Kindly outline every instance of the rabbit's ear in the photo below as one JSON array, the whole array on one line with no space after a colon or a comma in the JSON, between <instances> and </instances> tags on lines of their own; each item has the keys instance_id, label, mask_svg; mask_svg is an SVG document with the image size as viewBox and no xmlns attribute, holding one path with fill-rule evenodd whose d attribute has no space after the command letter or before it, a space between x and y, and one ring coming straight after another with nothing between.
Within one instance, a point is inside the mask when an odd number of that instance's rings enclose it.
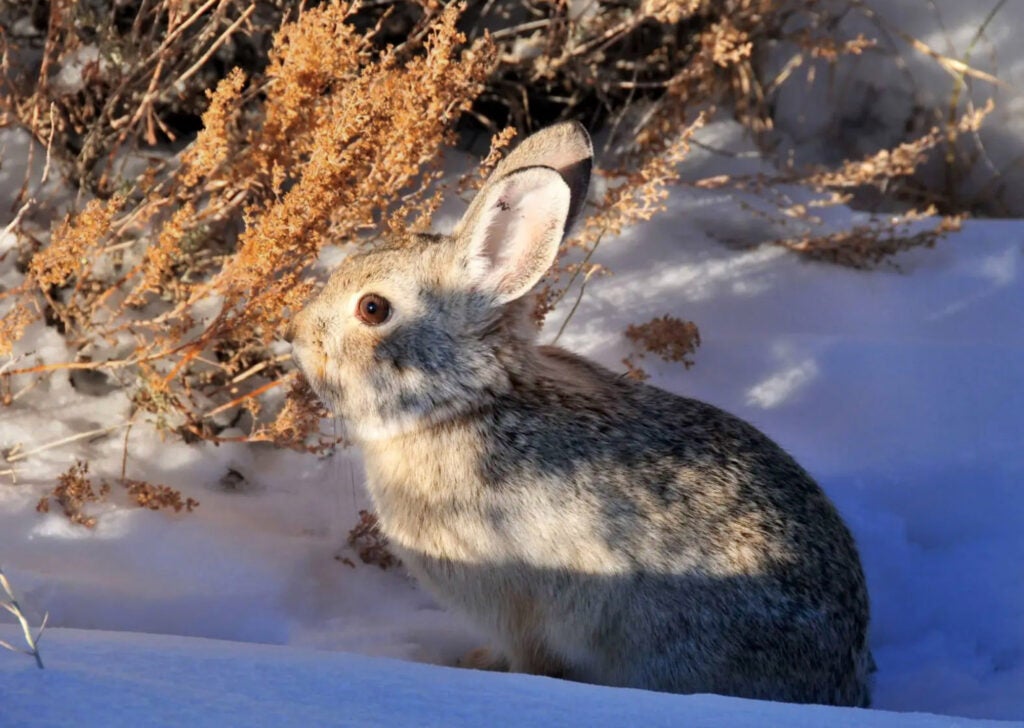
<instances>
[{"instance_id":1,"label":"rabbit's ear","mask_svg":"<svg viewBox=\"0 0 1024 728\"><path fill-rule=\"evenodd\" d=\"M513 172L490 184L478 195L479 207L467 228L460 232L461 238L469 253L469 274L475 287L492 295L500 305L517 299L529 291L553 263L564 234L571 204L570 188L559 173L547 167L531 167Z\"/></svg>"},{"instance_id":2,"label":"rabbit's ear","mask_svg":"<svg viewBox=\"0 0 1024 728\"><path fill-rule=\"evenodd\" d=\"M559 246L581 210L586 198L592 164L593 150L588 133L579 122L565 122L551 126L524 139L495 169L454 231L454 236L467 242L478 285L493 292L500 303L504 303L521 297L539 280L554 261Z\"/></svg>"},{"instance_id":3,"label":"rabbit's ear","mask_svg":"<svg viewBox=\"0 0 1024 728\"><path fill-rule=\"evenodd\" d=\"M526 138L506 157L496 167L491 176L492 181L519 169L535 166L551 167L560 173L569 187L571 194L570 212L566 224L566 230L572 226L580 212L585 201L592 167L593 147L588 133L583 125L575 120L556 124L539 131Z\"/></svg>"},{"instance_id":4,"label":"rabbit's ear","mask_svg":"<svg viewBox=\"0 0 1024 728\"><path fill-rule=\"evenodd\" d=\"M592 166L593 150L590 138L585 128L579 122L571 121L556 124L535 133L526 138L506 157L495 168L486 184L473 201L455 231L457 237L474 225L476 216L480 214L488 189L506 176L519 170L531 167L547 167L555 170L562 176L570 191L570 207L565 223L565 233L572 225L581 211L586 198Z\"/></svg>"}]
</instances>

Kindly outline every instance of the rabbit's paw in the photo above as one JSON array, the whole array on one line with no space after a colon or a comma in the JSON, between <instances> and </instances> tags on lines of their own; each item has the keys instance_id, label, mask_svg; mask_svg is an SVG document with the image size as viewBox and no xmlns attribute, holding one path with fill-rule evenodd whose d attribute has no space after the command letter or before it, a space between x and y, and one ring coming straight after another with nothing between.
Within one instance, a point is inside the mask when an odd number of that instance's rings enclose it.
<instances>
[{"instance_id":1,"label":"rabbit's paw","mask_svg":"<svg viewBox=\"0 0 1024 728\"><path fill-rule=\"evenodd\" d=\"M486 647L481 647L469 651L458 660L457 666L462 668L488 671L507 672L510 668L508 660L502 655L491 649Z\"/></svg>"}]
</instances>

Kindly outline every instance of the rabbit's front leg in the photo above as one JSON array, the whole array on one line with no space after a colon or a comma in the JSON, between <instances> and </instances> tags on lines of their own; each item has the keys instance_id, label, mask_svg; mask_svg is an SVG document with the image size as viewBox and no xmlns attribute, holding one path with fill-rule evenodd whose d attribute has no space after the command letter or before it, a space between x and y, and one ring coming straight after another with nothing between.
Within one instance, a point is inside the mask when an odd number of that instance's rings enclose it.
<instances>
[{"instance_id":1,"label":"rabbit's front leg","mask_svg":"<svg viewBox=\"0 0 1024 728\"><path fill-rule=\"evenodd\" d=\"M524 584L513 581L505 585L503 605L504 629L504 646L511 672L563 678L569 676L569 665L553 651L544 637L544 629L548 618L537 598L528 592Z\"/></svg>"},{"instance_id":2,"label":"rabbit's front leg","mask_svg":"<svg viewBox=\"0 0 1024 728\"><path fill-rule=\"evenodd\" d=\"M468 652L459 659L456 665L462 668L486 671L503 672L511 671L508 659L498 651L488 647L479 647Z\"/></svg>"},{"instance_id":3,"label":"rabbit's front leg","mask_svg":"<svg viewBox=\"0 0 1024 728\"><path fill-rule=\"evenodd\" d=\"M571 679L568 666L537 641L529 640L517 645L510 651L509 668L510 672Z\"/></svg>"},{"instance_id":4,"label":"rabbit's front leg","mask_svg":"<svg viewBox=\"0 0 1024 728\"><path fill-rule=\"evenodd\" d=\"M567 676L567 672L561 661L552 658L550 654L534 645L511 651L515 656L510 659L497 650L487 647L482 647L471 650L461 657L456 664L460 668L498 672L510 672L540 675L551 677L562 678Z\"/></svg>"}]
</instances>

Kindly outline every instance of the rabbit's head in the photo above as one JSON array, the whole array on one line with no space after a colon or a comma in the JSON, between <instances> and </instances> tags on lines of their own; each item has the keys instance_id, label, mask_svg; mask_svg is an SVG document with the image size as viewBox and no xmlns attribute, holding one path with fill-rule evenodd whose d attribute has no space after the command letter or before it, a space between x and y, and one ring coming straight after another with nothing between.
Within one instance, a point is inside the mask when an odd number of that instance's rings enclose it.
<instances>
[{"instance_id":1,"label":"rabbit's head","mask_svg":"<svg viewBox=\"0 0 1024 728\"><path fill-rule=\"evenodd\" d=\"M363 440L384 438L434 424L475 409L508 387L510 375L529 351L533 327L523 321L524 298L552 264L562 240L584 203L593 151L586 131L577 123L561 123L528 137L496 168L450 236L410 234L371 251L348 256L331 277L324 289L297 317L293 326L293 349L297 363L319 395L344 422L350 435Z\"/></svg>"}]
</instances>

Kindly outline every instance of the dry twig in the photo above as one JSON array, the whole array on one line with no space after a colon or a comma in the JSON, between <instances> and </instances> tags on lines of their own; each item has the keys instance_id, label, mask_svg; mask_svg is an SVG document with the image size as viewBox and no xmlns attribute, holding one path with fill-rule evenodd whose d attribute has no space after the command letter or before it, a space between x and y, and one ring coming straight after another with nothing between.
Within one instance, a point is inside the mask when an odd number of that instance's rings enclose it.
<instances>
[{"instance_id":1,"label":"dry twig","mask_svg":"<svg viewBox=\"0 0 1024 728\"><path fill-rule=\"evenodd\" d=\"M13 615L21 627L25 641L28 646L28 650L18 648L0 639L0 646L11 651L22 653L34 657L38 669L45 669L39 650L39 644L48 620L48 611L44 614L41 624L34 634L23 610L14 595L13 590L8 579L0 567L0 586L7 595L8 601L0 602L0 606Z\"/></svg>"}]
</instances>

